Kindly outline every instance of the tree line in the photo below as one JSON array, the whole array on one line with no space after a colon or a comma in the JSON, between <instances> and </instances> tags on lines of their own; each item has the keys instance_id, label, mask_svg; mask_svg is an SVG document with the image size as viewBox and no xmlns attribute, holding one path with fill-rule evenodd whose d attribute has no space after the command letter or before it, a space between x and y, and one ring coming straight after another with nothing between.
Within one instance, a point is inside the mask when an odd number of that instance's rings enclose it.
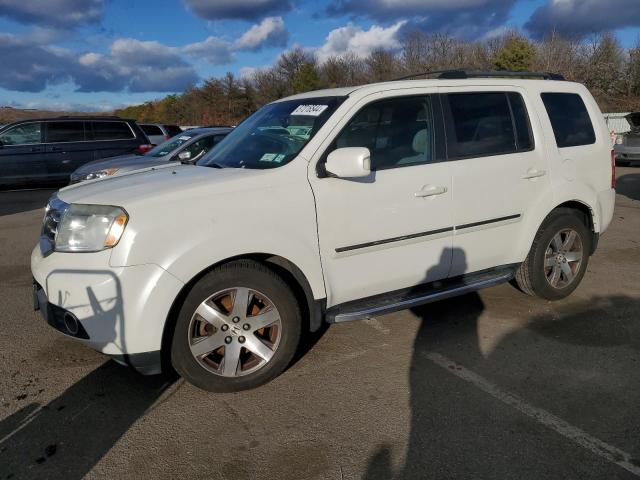
<instances>
[{"instance_id":1,"label":"tree line","mask_svg":"<svg viewBox=\"0 0 640 480\"><path fill-rule=\"evenodd\" d=\"M209 78L199 86L193 86L181 94L173 94L161 99L116 110L117 115L147 122L165 122L183 125L234 125L266 103L293 94L323 88L343 87L390 80L407 75L428 71L452 69L542 71L559 73L569 80L584 83L591 91L603 112L628 111L640 110L640 41L632 48L623 48L613 33L598 34L583 40L568 39L555 31L540 41L532 41L517 31L509 31L500 36L482 41L464 41L445 34L432 34L416 31L404 36L399 51L377 50L365 57L349 53L320 60L310 51L298 47L283 53L272 67L255 70L241 77L228 73L220 78Z\"/></svg>"}]
</instances>

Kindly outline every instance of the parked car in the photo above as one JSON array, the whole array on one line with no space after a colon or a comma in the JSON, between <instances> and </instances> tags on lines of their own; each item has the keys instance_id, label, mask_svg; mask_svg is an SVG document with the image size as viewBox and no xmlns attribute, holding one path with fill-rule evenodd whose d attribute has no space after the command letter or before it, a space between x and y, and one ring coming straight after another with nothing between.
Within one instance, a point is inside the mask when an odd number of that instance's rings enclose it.
<instances>
[{"instance_id":1,"label":"parked car","mask_svg":"<svg viewBox=\"0 0 640 480\"><path fill-rule=\"evenodd\" d=\"M142 129L153 145L158 145L181 133L182 129L178 125L156 124L139 124Z\"/></svg>"},{"instance_id":2,"label":"parked car","mask_svg":"<svg viewBox=\"0 0 640 480\"><path fill-rule=\"evenodd\" d=\"M85 163L101 158L136 152L144 153L151 148L148 139L134 121L115 117L59 117L51 119L27 120L12 123L0 129L0 186L5 186L25 184L31 185L49 183L67 182L71 173Z\"/></svg>"},{"instance_id":3,"label":"parked car","mask_svg":"<svg viewBox=\"0 0 640 480\"><path fill-rule=\"evenodd\" d=\"M90 180L127 172L139 169L165 165L170 162L195 163L226 136L233 129L229 128L202 128L198 129L191 129L166 141L144 154L131 154L97 160L83 165L71 174L69 182L74 183L86 180Z\"/></svg>"},{"instance_id":4,"label":"parked car","mask_svg":"<svg viewBox=\"0 0 640 480\"><path fill-rule=\"evenodd\" d=\"M617 136L614 148L617 162L621 164L631 165L634 164L640 164L640 112L634 112L625 116L626 119L631 127L630 131Z\"/></svg>"},{"instance_id":5,"label":"parked car","mask_svg":"<svg viewBox=\"0 0 640 480\"><path fill-rule=\"evenodd\" d=\"M398 81L304 93L270 103L245 120L197 164L134 172L66 187L50 199L39 244L33 251L31 262L37 306L49 323L60 331L144 373L158 373L169 361L186 380L209 391L233 391L255 387L276 377L289 365L304 331L316 331L323 322L338 323L372 317L514 280L523 292L550 301L566 297L579 286L601 235L611 222L614 206L614 166L608 130L596 103L584 86L544 74L541 79L502 77L510 74L453 72L438 79ZM518 77L536 76L518 71Z\"/></svg>"}]
</instances>

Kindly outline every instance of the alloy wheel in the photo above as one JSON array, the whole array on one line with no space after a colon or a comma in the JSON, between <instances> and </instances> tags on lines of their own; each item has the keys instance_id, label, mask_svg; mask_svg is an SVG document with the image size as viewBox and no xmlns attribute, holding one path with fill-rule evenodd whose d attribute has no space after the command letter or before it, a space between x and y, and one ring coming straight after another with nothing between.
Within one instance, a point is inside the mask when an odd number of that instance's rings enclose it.
<instances>
[{"instance_id":1,"label":"alloy wheel","mask_svg":"<svg viewBox=\"0 0 640 480\"><path fill-rule=\"evenodd\" d=\"M270 299L259 291L243 287L233 287L216 293L206 299L198 306L191 319L188 332L189 347L193 356L202 367L215 374L226 377L237 377L250 374L261 368L271 360L277 350L282 334L282 324L278 310Z\"/></svg>"},{"instance_id":2,"label":"alloy wheel","mask_svg":"<svg viewBox=\"0 0 640 480\"><path fill-rule=\"evenodd\" d=\"M567 287L574 281L581 267L583 259L583 244L580 236L574 229L563 229L554 235L546 249L544 268L547 281L553 288L560 289Z\"/></svg>"}]
</instances>

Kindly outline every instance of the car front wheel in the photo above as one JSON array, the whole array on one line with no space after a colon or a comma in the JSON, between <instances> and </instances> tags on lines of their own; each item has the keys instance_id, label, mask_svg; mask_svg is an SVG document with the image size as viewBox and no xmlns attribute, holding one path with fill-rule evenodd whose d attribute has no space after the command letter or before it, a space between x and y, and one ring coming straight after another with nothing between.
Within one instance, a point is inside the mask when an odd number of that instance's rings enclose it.
<instances>
[{"instance_id":1,"label":"car front wheel","mask_svg":"<svg viewBox=\"0 0 640 480\"><path fill-rule=\"evenodd\" d=\"M205 390L219 392L237 391L256 387L273 379L288 366L296 350L300 337L301 324L299 306L291 289L279 276L261 263L245 260L231 262L214 269L199 280L188 294L178 316L172 343L172 362L175 369L189 382Z\"/></svg>"}]
</instances>

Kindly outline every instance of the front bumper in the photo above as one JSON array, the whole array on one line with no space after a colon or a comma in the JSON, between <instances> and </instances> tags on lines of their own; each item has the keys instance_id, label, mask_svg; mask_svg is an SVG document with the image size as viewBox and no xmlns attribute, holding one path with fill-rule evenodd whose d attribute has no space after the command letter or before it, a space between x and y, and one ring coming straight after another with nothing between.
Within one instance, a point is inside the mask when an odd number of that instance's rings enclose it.
<instances>
[{"instance_id":1,"label":"front bumper","mask_svg":"<svg viewBox=\"0 0 640 480\"><path fill-rule=\"evenodd\" d=\"M43 257L38 246L32 251L31 264L34 281L34 300L47 322L61 332L94 349L113 357L116 361L131 365L145 374L160 373L160 356L164 326L173 302L184 284L157 265L141 265L125 267L109 267L110 251L91 253L65 253L55 252ZM64 319L66 312L74 316L80 326L78 335L68 329Z\"/></svg>"}]
</instances>

